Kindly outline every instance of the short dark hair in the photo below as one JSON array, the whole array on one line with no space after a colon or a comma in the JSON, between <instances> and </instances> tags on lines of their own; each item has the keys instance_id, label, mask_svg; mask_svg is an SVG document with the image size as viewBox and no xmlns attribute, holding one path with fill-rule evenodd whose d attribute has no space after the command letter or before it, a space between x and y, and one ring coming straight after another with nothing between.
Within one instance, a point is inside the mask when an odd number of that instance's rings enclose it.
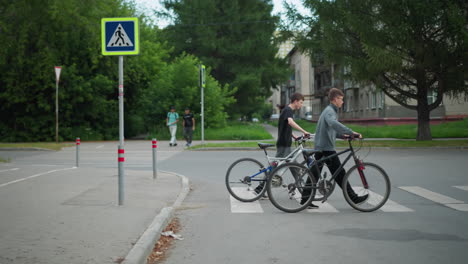
<instances>
[{"instance_id":1,"label":"short dark hair","mask_svg":"<svg viewBox=\"0 0 468 264\"><path fill-rule=\"evenodd\" d=\"M292 102L297 101L304 100L304 96L300 93L296 93L292 94L292 95L290 99L291 103L294 103Z\"/></svg>"},{"instance_id":2,"label":"short dark hair","mask_svg":"<svg viewBox=\"0 0 468 264\"><path fill-rule=\"evenodd\" d=\"M344 96L344 94L340 89L336 88L331 88L328 94L328 97L329 101L333 101L336 97L341 96L345 97Z\"/></svg>"}]
</instances>

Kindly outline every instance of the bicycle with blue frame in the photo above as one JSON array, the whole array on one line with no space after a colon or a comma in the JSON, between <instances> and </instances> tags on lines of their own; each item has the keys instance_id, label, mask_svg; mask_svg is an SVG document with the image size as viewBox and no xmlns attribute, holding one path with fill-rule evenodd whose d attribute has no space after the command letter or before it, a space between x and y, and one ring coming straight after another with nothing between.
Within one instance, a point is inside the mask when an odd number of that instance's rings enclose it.
<instances>
[{"instance_id":1,"label":"bicycle with blue frame","mask_svg":"<svg viewBox=\"0 0 468 264\"><path fill-rule=\"evenodd\" d=\"M269 156L267 152L267 148L275 146L274 144L262 143L258 143L258 145L264 152L269 166L265 166L259 161L252 158L242 158L232 163L228 169L225 178L225 184L231 196L240 201L245 202L252 202L265 195L266 189L266 182L270 173L275 167L288 162L297 160L302 154L305 143L312 139L312 135L308 133L308 136L301 136L294 139L297 146L288 156L281 158ZM301 164L305 164L305 160Z\"/></svg>"},{"instance_id":2,"label":"bicycle with blue frame","mask_svg":"<svg viewBox=\"0 0 468 264\"><path fill-rule=\"evenodd\" d=\"M277 167L271 172L276 177L271 177L267 183L267 190L269 198L273 205L282 211L291 213L298 212L304 209L313 201L320 201L325 202L332 193L336 184L335 179L350 159L354 160L354 165L348 170L343 178L343 195L348 204L355 209L364 212L372 212L382 207L388 199L390 194L390 181L388 176L384 169L373 163L365 162L358 157L352 143L355 138L349 137L344 139L348 142L349 147L344 150L332 155L315 160L313 156L320 151L312 149L304 149L303 153L309 161L307 166L293 162L287 163ZM325 164L333 158L344 154L349 153L340 166L330 178L322 171ZM363 197L367 195L368 198L364 201L358 202L351 196L351 194ZM321 193L322 197L316 197L316 191Z\"/></svg>"}]
</instances>

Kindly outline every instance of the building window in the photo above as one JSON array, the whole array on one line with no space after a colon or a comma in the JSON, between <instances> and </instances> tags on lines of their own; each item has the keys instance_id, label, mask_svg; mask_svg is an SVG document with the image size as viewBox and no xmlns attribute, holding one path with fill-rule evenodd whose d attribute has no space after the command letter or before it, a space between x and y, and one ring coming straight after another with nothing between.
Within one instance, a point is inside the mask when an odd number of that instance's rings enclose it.
<instances>
[{"instance_id":1,"label":"building window","mask_svg":"<svg viewBox=\"0 0 468 264\"><path fill-rule=\"evenodd\" d=\"M437 99L437 91L433 90L429 91L428 90L427 101L428 99L428 104L430 104L434 103Z\"/></svg>"},{"instance_id":2,"label":"building window","mask_svg":"<svg viewBox=\"0 0 468 264\"><path fill-rule=\"evenodd\" d=\"M372 92L371 94L370 103L370 107L371 109L375 109L376 108L377 100L377 94L376 92Z\"/></svg>"},{"instance_id":3,"label":"building window","mask_svg":"<svg viewBox=\"0 0 468 264\"><path fill-rule=\"evenodd\" d=\"M350 112L353 111L352 104L353 97L352 96L348 96L347 100L345 100L345 110L346 112Z\"/></svg>"},{"instance_id":4,"label":"building window","mask_svg":"<svg viewBox=\"0 0 468 264\"><path fill-rule=\"evenodd\" d=\"M371 104L370 101L371 98L370 93L366 93L366 100L367 98L366 103L366 109L368 110L369 109Z\"/></svg>"},{"instance_id":5,"label":"building window","mask_svg":"<svg viewBox=\"0 0 468 264\"><path fill-rule=\"evenodd\" d=\"M383 109L384 101L384 93L385 92L381 91L377 93L377 99L376 97L377 102L377 106L379 109Z\"/></svg>"}]
</instances>

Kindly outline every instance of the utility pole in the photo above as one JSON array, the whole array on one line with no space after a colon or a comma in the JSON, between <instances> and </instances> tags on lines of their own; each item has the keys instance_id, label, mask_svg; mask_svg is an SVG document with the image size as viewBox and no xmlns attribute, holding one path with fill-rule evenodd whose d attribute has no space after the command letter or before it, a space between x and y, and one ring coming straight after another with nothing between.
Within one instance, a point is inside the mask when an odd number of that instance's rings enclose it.
<instances>
[{"instance_id":1,"label":"utility pole","mask_svg":"<svg viewBox=\"0 0 468 264\"><path fill-rule=\"evenodd\" d=\"M199 66L199 83L201 91L201 135L201 142L203 146L204 144L204 98L205 78L205 66L201 64Z\"/></svg>"}]
</instances>

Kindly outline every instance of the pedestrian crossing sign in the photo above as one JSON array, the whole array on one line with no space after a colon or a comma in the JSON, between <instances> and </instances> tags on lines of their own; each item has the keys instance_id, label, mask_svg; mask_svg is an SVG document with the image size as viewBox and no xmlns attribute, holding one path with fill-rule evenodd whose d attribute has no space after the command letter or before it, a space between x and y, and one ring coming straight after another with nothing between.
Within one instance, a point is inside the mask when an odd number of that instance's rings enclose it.
<instances>
[{"instance_id":1,"label":"pedestrian crossing sign","mask_svg":"<svg viewBox=\"0 0 468 264\"><path fill-rule=\"evenodd\" d=\"M102 55L135 55L139 54L139 33L138 18L104 18L101 20L102 34Z\"/></svg>"}]
</instances>

